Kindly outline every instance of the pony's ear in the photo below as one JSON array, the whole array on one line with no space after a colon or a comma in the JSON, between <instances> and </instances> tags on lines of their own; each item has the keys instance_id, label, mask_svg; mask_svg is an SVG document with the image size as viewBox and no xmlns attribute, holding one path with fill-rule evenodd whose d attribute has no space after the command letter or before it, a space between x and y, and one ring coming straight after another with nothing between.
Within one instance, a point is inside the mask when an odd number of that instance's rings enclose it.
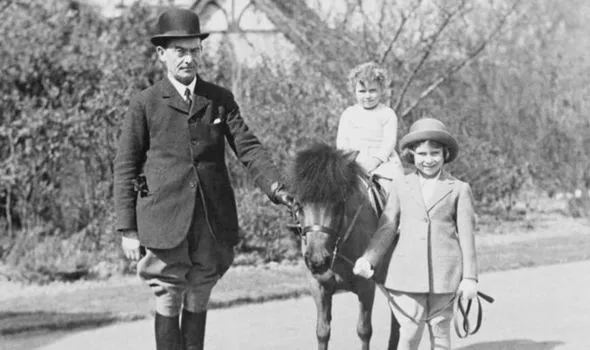
<instances>
[{"instance_id":1,"label":"pony's ear","mask_svg":"<svg viewBox=\"0 0 590 350\"><path fill-rule=\"evenodd\" d=\"M348 160L346 161L352 162L356 161L356 159L360 151L356 150L351 150L353 151L345 151L344 153L344 157Z\"/></svg>"}]
</instances>

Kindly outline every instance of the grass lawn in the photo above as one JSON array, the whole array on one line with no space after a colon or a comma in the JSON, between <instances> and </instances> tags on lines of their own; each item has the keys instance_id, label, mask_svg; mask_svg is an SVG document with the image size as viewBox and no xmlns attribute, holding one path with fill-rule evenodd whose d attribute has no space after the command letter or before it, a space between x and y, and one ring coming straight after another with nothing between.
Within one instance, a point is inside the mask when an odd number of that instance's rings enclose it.
<instances>
[{"instance_id":1,"label":"grass lawn","mask_svg":"<svg viewBox=\"0 0 590 350\"><path fill-rule=\"evenodd\" d=\"M104 281L81 281L67 284L57 283L44 286L34 286L0 282L0 334L5 336L29 331L68 329L79 327L101 325L117 321L147 318L152 312L152 296L150 290L133 276L126 276ZM536 218L532 221L484 222L478 232L478 258L481 272L504 270L583 260L590 260L590 227L588 219L574 219L555 215ZM260 267L233 267L214 289L211 302L211 308L228 307L241 304L296 297L307 294L306 268L301 263L292 265L271 265Z\"/></svg>"}]
</instances>

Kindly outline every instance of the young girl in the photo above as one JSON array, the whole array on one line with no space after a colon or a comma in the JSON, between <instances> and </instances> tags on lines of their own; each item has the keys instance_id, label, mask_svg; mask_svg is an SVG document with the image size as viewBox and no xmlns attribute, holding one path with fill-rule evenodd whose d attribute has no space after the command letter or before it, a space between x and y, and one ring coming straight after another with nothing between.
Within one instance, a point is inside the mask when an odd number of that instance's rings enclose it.
<instances>
[{"instance_id":1,"label":"young girl","mask_svg":"<svg viewBox=\"0 0 590 350\"><path fill-rule=\"evenodd\" d=\"M370 174L375 174L381 185L387 191L395 177L404 174L400 159L395 150L397 139L397 117L394 110L384 105L382 101L387 79L385 71L372 61L355 67L349 75L349 84L355 95L357 104L349 107L342 113L339 124L336 143L337 148L360 151L356 161Z\"/></svg>"},{"instance_id":2,"label":"young girl","mask_svg":"<svg viewBox=\"0 0 590 350\"><path fill-rule=\"evenodd\" d=\"M416 121L411 127L410 131L400 142L402 158L415 166L415 170L404 175L403 179L395 182L380 223L380 227L362 257L357 260L353 272L368 279L373 275L373 269L392 245L399 228L399 239L391 259L385 285L394 303L391 307L400 325L399 350L418 349L424 327L428 325L432 349L450 349L450 325L453 314L452 307L455 294L466 300L476 297L478 276L474 238L474 212L470 185L455 178L443 169L444 164L454 160L458 153L458 144L442 122L435 119L427 118Z\"/></svg>"}]
</instances>

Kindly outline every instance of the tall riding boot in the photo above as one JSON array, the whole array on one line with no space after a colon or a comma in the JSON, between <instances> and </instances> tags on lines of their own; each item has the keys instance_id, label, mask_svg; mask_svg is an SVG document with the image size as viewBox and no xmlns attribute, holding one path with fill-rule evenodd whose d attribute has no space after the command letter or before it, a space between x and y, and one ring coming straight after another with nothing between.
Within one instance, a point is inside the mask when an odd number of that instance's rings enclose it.
<instances>
[{"instance_id":1,"label":"tall riding boot","mask_svg":"<svg viewBox=\"0 0 590 350\"><path fill-rule=\"evenodd\" d=\"M181 337L179 323L179 315L175 316L169 317L156 313L155 316L155 327L156 349L159 350L181 350Z\"/></svg>"},{"instance_id":2,"label":"tall riding boot","mask_svg":"<svg viewBox=\"0 0 590 350\"><path fill-rule=\"evenodd\" d=\"M184 350L204 350L204 345L205 331L207 311L197 312L196 313L183 310L182 315L181 324L182 336L184 344Z\"/></svg>"}]
</instances>

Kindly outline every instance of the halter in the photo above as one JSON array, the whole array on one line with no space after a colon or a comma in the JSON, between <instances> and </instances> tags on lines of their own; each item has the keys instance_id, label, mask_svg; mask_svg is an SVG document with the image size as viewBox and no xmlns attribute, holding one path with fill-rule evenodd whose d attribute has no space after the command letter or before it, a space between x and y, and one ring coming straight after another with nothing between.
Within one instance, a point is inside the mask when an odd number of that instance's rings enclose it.
<instances>
[{"instance_id":1,"label":"halter","mask_svg":"<svg viewBox=\"0 0 590 350\"><path fill-rule=\"evenodd\" d=\"M331 256L330 269L333 269L335 261L339 257L347 262L352 263L349 259L339 254L340 247L347 241L358 218L365 204L365 203L359 206L351 220L344 234L340 235L337 233L340 232L332 227L316 224L300 227L297 213L301 211L300 205L297 205L292 212L292 216L297 223L297 224L291 226L296 228L300 237L306 240L307 234L313 232L321 232L329 235L330 236L337 236Z\"/></svg>"},{"instance_id":2,"label":"halter","mask_svg":"<svg viewBox=\"0 0 590 350\"><path fill-rule=\"evenodd\" d=\"M466 306L463 305L460 297L454 296L445 307L433 314L431 317L418 320L406 313L400 305L396 303L383 284L372 279L378 289L383 293L391 307L398 309L398 311L413 322L418 323L428 321L442 313L448 306L453 305L454 323L455 332L459 338L465 338L476 333L481 326L483 314L480 298L489 303L494 303L494 298L478 290L476 298L477 319L473 328L468 318L473 300L469 300ZM300 203L296 203L291 211L291 215L296 224L287 225L296 230L299 236L305 240L309 232L320 232L325 233L331 236L339 234L337 230L331 227L317 224L314 224L302 227L299 221L298 215L301 211ZM347 241L358 218L362 210L366 203L362 203L357 209L344 234L338 235L332 252L331 259L330 269L332 269L337 258L340 258L353 267L356 263L339 253L339 248ZM459 318L462 318L461 326Z\"/></svg>"}]
</instances>

